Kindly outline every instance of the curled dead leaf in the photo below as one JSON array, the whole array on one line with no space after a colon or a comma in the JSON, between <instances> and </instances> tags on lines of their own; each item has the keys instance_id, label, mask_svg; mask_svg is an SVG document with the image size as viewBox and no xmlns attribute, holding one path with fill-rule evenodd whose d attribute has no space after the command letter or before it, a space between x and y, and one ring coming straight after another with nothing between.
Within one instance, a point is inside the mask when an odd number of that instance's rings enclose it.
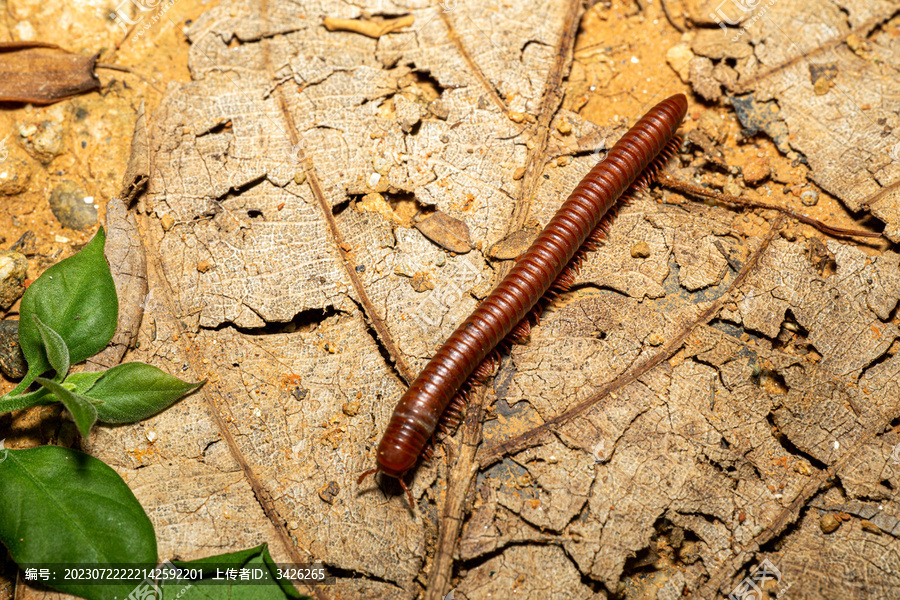
<instances>
[{"instance_id":1,"label":"curled dead leaf","mask_svg":"<svg viewBox=\"0 0 900 600\"><path fill-rule=\"evenodd\" d=\"M55 45L41 42L1 42L0 47L0 93L0 101L24 102L43 105L55 103L73 96L98 89L101 83L94 72L94 68L98 54L89 57L71 53Z\"/></svg>"},{"instance_id":2,"label":"curled dead leaf","mask_svg":"<svg viewBox=\"0 0 900 600\"><path fill-rule=\"evenodd\" d=\"M468 253L472 248L472 244L469 229L465 222L450 216L440 211L436 211L414 225L424 236L447 250L460 254Z\"/></svg>"},{"instance_id":3,"label":"curled dead leaf","mask_svg":"<svg viewBox=\"0 0 900 600\"><path fill-rule=\"evenodd\" d=\"M489 249L488 254L491 258L499 260L510 260L516 258L527 250L539 232L537 229L527 229L517 230L496 243Z\"/></svg>"}]
</instances>

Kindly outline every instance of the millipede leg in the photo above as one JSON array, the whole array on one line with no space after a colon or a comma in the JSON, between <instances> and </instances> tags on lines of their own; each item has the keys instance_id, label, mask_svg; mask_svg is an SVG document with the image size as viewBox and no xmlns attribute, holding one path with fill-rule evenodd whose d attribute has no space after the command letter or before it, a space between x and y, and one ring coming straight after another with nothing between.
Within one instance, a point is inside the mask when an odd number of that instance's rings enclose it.
<instances>
[{"instance_id":1,"label":"millipede leg","mask_svg":"<svg viewBox=\"0 0 900 600\"><path fill-rule=\"evenodd\" d=\"M499 368L500 362L500 358L499 354L496 350L492 350L482 362L478 365L470 376L470 380L479 385L483 385L488 378Z\"/></svg>"},{"instance_id":2,"label":"millipede leg","mask_svg":"<svg viewBox=\"0 0 900 600\"><path fill-rule=\"evenodd\" d=\"M365 478L369 475L378 472L378 468L374 468L366 471L362 473L359 477L357 481L357 486L361 485Z\"/></svg>"},{"instance_id":3,"label":"millipede leg","mask_svg":"<svg viewBox=\"0 0 900 600\"><path fill-rule=\"evenodd\" d=\"M524 343L527 339L531 332L531 324L527 317L519 322L506 337L504 341L510 343L508 345Z\"/></svg>"},{"instance_id":4,"label":"millipede leg","mask_svg":"<svg viewBox=\"0 0 900 600\"><path fill-rule=\"evenodd\" d=\"M416 507L416 504L412 495L411 492L402 478L397 478L402 488L405 492L407 496L410 506L414 511Z\"/></svg>"}]
</instances>

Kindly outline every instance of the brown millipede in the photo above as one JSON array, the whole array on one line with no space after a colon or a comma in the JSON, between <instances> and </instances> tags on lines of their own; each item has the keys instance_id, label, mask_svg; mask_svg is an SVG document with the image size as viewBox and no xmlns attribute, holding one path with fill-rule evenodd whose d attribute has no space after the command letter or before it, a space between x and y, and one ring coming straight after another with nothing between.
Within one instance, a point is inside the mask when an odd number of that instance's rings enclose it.
<instances>
[{"instance_id":1,"label":"brown millipede","mask_svg":"<svg viewBox=\"0 0 900 600\"><path fill-rule=\"evenodd\" d=\"M679 93L657 104L615 144L606 157L586 175L526 252L521 256L506 277L446 341L399 400L377 449L377 466L359 476L359 484L368 475L379 471L399 480L412 506L415 502L401 477L417 463L443 416L458 417L460 406L459 393L473 373L482 378L488 369L482 365L500 343L521 323L527 328L529 313L536 314L535 307L548 291L564 290L570 285L584 250L603 238L619 198L634 185L647 185L655 173L655 168L647 169L662 154L664 159L672 150L671 144L687 110L687 99Z\"/></svg>"}]
</instances>

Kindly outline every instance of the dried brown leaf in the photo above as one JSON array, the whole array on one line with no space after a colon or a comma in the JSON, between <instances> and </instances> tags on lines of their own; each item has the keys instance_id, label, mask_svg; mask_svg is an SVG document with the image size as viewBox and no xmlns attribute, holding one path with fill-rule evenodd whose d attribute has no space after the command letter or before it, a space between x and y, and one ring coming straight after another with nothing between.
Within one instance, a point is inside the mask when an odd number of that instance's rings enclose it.
<instances>
[{"instance_id":1,"label":"dried brown leaf","mask_svg":"<svg viewBox=\"0 0 900 600\"><path fill-rule=\"evenodd\" d=\"M745 104L749 101L760 104L775 100L778 112L764 127L786 153L791 148L808 158L812 180L845 203L850 210L868 212L886 224L884 234L895 242L900 240L900 124L895 105L900 92L895 40L890 27L880 28L898 14L896 2L851 0L836 5L825 1L783 0L773 3L748 3L737 17L720 16L723 28L698 33L692 50L711 62L708 70L732 60L738 76L735 80L700 78L693 82L706 88L723 84ZM752 109L741 116L746 127L756 127ZM724 29L724 25L736 23L739 18L742 27ZM747 55L747 47L755 48L755 54ZM724 3L734 9L738 4Z\"/></svg>"},{"instance_id":2,"label":"dried brown leaf","mask_svg":"<svg viewBox=\"0 0 900 600\"><path fill-rule=\"evenodd\" d=\"M463 254L472 250L472 244L469 229L465 222L459 219L451 217L440 211L436 211L414 225L427 238L444 248L458 254Z\"/></svg>"},{"instance_id":3,"label":"dried brown leaf","mask_svg":"<svg viewBox=\"0 0 900 600\"><path fill-rule=\"evenodd\" d=\"M100 88L100 82L93 70L99 53L89 57L66 51L53 44L38 42L0 42L0 95L0 101L25 102L36 104L50 104Z\"/></svg>"}]
</instances>

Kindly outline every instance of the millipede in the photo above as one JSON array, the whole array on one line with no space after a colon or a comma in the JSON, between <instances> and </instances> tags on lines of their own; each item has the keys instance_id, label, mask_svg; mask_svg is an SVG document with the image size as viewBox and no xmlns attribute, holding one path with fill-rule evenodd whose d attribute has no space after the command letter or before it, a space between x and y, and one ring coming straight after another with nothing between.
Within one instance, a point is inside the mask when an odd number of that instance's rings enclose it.
<instances>
[{"instance_id":1,"label":"millipede","mask_svg":"<svg viewBox=\"0 0 900 600\"><path fill-rule=\"evenodd\" d=\"M688 109L684 94L676 94L657 104L632 127L582 180L524 254L520 256L504 279L451 335L400 398L377 448L376 467L360 474L358 485L370 474L379 472L398 479L411 505L416 505L403 477L429 449L436 431L459 423L468 389L491 374L499 359L497 347L521 341L528 334L532 320L539 319L544 302L571 288L586 251L595 250L605 237L618 206L635 190L645 188L680 145L676 132Z\"/></svg>"}]
</instances>

